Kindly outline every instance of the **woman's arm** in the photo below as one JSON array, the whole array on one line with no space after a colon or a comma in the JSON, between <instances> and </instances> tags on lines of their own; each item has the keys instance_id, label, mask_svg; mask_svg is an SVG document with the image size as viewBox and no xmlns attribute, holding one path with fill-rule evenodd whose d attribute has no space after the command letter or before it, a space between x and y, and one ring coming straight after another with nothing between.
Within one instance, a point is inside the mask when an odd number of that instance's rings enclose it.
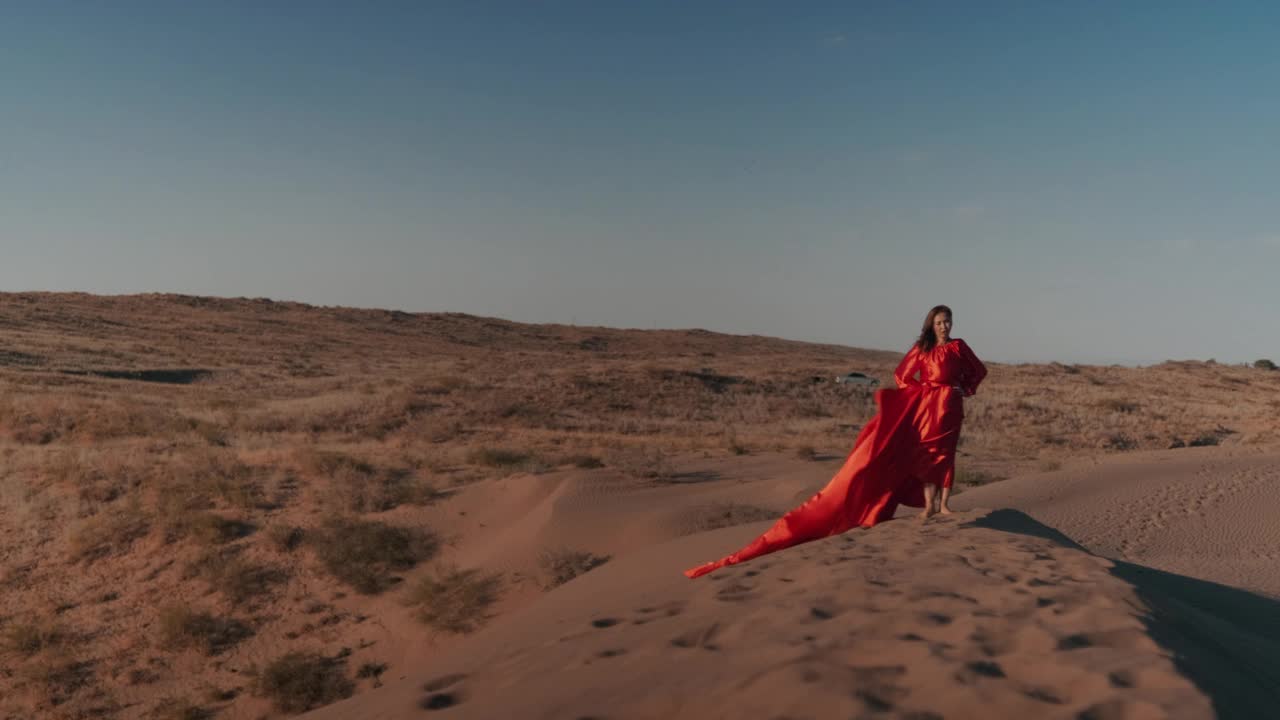
<instances>
[{"instance_id":1,"label":"woman's arm","mask_svg":"<svg viewBox=\"0 0 1280 720\"><path fill-rule=\"evenodd\" d=\"M959 340L959 346L960 356L965 363L966 367L962 384L965 396L971 396L975 394L978 387L985 377L987 373L985 366L963 340Z\"/></svg>"},{"instance_id":2,"label":"woman's arm","mask_svg":"<svg viewBox=\"0 0 1280 720\"><path fill-rule=\"evenodd\" d=\"M913 345L911 349L904 357L895 371L894 376L897 385L901 388L909 386L919 386L920 382L914 377L919 369L920 359L920 353L917 345Z\"/></svg>"}]
</instances>

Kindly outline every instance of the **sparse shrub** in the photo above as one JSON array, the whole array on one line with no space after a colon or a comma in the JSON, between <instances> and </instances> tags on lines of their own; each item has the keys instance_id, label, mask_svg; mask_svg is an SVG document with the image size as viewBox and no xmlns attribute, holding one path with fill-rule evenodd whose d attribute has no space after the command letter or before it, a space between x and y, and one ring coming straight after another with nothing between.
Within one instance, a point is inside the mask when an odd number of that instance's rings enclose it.
<instances>
[{"instance_id":1,"label":"sparse shrub","mask_svg":"<svg viewBox=\"0 0 1280 720\"><path fill-rule=\"evenodd\" d=\"M977 487L1006 479L1005 477L982 470L975 470L957 468L955 474L954 482L959 485L970 487Z\"/></svg>"},{"instance_id":2,"label":"sparse shrub","mask_svg":"<svg viewBox=\"0 0 1280 720\"><path fill-rule=\"evenodd\" d=\"M1098 406L1102 409L1125 414L1132 413L1138 410L1141 406L1136 402L1123 398L1106 398L1098 401Z\"/></svg>"},{"instance_id":3,"label":"sparse shrub","mask_svg":"<svg viewBox=\"0 0 1280 720\"><path fill-rule=\"evenodd\" d=\"M36 622L21 622L9 624L3 635L3 648L7 651L29 656L37 653L44 649L60 645L66 638L66 632L53 622L45 620Z\"/></svg>"},{"instance_id":4,"label":"sparse shrub","mask_svg":"<svg viewBox=\"0 0 1280 720\"><path fill-rule=\"evenodd\" d=\"M307 422L307 429L314 433L336 433L362 438L382 440L440 405L427 399L430 389L420 386L399 389L380 397L363 399L356 403L320 414Z\"/></svg>"},{"instance_id":5,"label":"sparse shrub","mask_svg":"<svg viewBox=\"0 0 1280 720\"><path fill-rule=\"evenodd\" d=\"M242 521L228 518L209 512L187 512L175 516L171 516L166 525L166 538L171 541L186 538L190 538L204 545L222 544L244 537L253 531L253 526Z\"/></svg>"},{"instance_id":6,"label":"sparse shrub","mask_svg":"<svg viewBox=\"0 0 1280 720\"><path fill-rule=\"evenodd\" d=\"M384 674L388 667L387 663L367 662L361 665L357 672L356 677L359 679L366 679L371 678L375 680L375 686L380 684L379 680L382 674Z\"/></svg>"},{"instance_id":7,"label":"sparse shrub","mask_svg":"<svg viewBox=\"0 0 1280 720\"><path fill-rule=\"evenodd\" d=\"M81 521L70 533L70 555L75 559L89 561L125 551L137 540L149 533L151 519L136 502L125 506L108 508L99 514Z\"/></svg>"},{"instance_id":8,"label":"sparse shrub","mask_svg":"<svg viewBox=\"0 0 1280 720\"><path fill-rule=\"evenodd\" d=\"M578 576L604 564L609 560L611 556L597 556L588 552L571 550L566 548L542 551L539 559L541 568L548 575L544 587L553 588L563 584Z\"/></svg>"},{"instance_id":9,"label":"sparse shrub","mask_svg":"<svg viewBox=\"0 0 1280 720\"><path fill-rule=\"evenodd\" d=\"M327 498L337 511L361 513L385 511L406 503L426 504L439 497L436 489L416 476L409 469L380 467L341 453L312 451L303 454L304 471L328 479Z\"/></svg>"},{"instance_id":10,"label":"sparse shrub","mask_svg":"<svg viewBox=\"0 0 1280 720\"><path fill-rule=\"evenodd\" d=\"M184 604L173 604L163 608L159 615L160 640L163 645L173 649L197 648L207 655L216 655L254 634L252 629L244 623L233 618L218 618L207 612L197 612Z\"/></svg>"},{"instance_id":11,"label":"sparse shrub","mask_svg":"<svg viewBox=\"0 0 1280 720\"><path fill-rule=\"evenodd\" d=\"M302 528L290 525L278 524L270 527L267 531L266 535L271 546L282 552L290 552L297 548L305 539L305 532Z\"/></svg>"},{"instance_id":12,"label":"sparse shrub","mask_svg":"<svg viewBox=\"0 0 1280 720\"><path fill-rule=\"evenodd\" d=\"M150 720L207 720L214 716L210 711L184 698L169 697L161 700L154 708L149 716Z\"/></svg>"},{"instance_id":13,"label":"sparse shrub","mask_svg":"<svg viewBox=\"0 0 1280 720\"><path fill-rule=\"evenodd\" d=\"M604 467L605 463L599 458L592 455L581 454L565 457L560 464L568 464L580 469L595 469Z\"/></svg>"},{"instance_id":14,"label":"sparse shrub","mask_svg":"<svg viewBox=\"0 0 1280 720\"><path fill-rule=\"evenodd\" d=\"M204 422L199 422L195 428L195 434L201 438L211 446L218 447L227 447L230 445L231 437L229 432L224 428L212 423Z\"/></svg>"},{"instance_id":15,"label":"sparse shrub","mask_svg":"<svg viewBox=\"0 0 1280 720\"><path fill-rule=\"evenodd\" d=\"M349 697L354 691L354 684L346 675L345 667L342 662L313 653L291 652L271 662L258 675L255 685L256 692L260 695L269 698L278 712L299 713Z\"/></svg>"},{"instance_id":16,"label":"sparse shrub","mask_svg":"<svg viewBox=\"0 0 1280 720\"><path fill-rule=\"evenodd\" d=\"M1257 369L1272 371L1280 369L1271 359L1260 359L1254 362L1254 367Z\"/></svg>"},{"instance_id":17,"label":"sparse shrub","mask_svg":"<svg viewBox=\"0 0 1280 720\"><path fill-rule=\"evenodd\" d=\"M381 522L343 518L334 518L326 522L322 529L309 534L318 557L332 575L364 594L377 594L396 582L391 576L392 572L408 570L420 562L433 556L438 548L438 540L433 534L417 529L392 526Z\"/></svg>"},{"instance_id":18,"label":"sparse shrub","mask_svg":"<svg viewBox=\"0 0 1280 720\"><path fill-rule=\"evenodd\" d=\"M657 481L668 480L675 474L667 454L658 446L633 446L612 451L607 454L606 461L609 466L633 477Z\"/></svg>"},{"instance_id":19,"label":"sparse shrub","mask_svg":"<svg viewBox=\"0 0 1280 720\"><path fill-rule=\"evenodd\" d=\"M1187 445L1193 447L1218 446L1221 442L1221 436L1216 433L1202 433L1188 442Z\"/></svg>"},{"instance_id":20,"label":"sparse shrub","mask_svg":"<svg viewBox=\"0 0 1280 720\"><path fill-rule=\"evenodd\" d=\"M796 457L800 459L814 461L818 456L817 450L812 445L805 445L796 448L794 452Z\"/></svg>"},{"instance_id":21,"label":"sparse shrub","mask_svg":"<svg viewBox=\"0 0 1280 720\"><path fill-rule=\"evenodd\" d=\"M55 653L37 659L22 666L21 673L22 677L42 689L50 705L61 705L67 702L80 690L89 685L93 677L93 662L80 660L63 653Z\"/></svg>"},{"instance_id":22,"label":"sparse shrub","mask_svg":"<svg viewBox=\"0 0 1280 720\"><path fill-rule=\"evenodd\" d=\"M474 464L490 467L508 469L518 468L526 465L534 459L532 453L507 449L484 447L473 450L468 456L468 461Z\"/></svg>"},{"instance_id":23,"label":"sparse shrub","mask_svg":"<svg viewBox=\"0 0 1280 720\"><path fill-rule=\"evenodd\" d=\"M416 614L419 620L436 629L459 634L471 632L487 621L489 607L497 601L500 584L500 576L483 574L479 569L461 569L450 566L439 569L435 577L422 577L409 591L406 603L417 608Z\"/></svg>"},{"instance_id":24,"label":"sparse shrub","mask_svg":"<svg viewBox=\"0 0 1280 720\"><path fill-rule=\"evenodd\" d=\"M446 375L433 378L418 386L423 394L444 395L455 391L469 388L471 385L470 381L465 378L457 376Z\"/></svg>"},{"instance_id":25,"label":"sparse shrub","mask_svg":"<svg viewBox=\"0 0 1280 720\"><path fill-rule=\"evenodd\" d=\"M1104 446L1108 449L1120 451L1126 451L1138 448L1138 442L1128 435L1124 433L1110 433L1104 439Z\"/></svg>"},{"instance_id":26,"label":"sparse shrub","mask_svg":"<svg viewBox=\"0 0 1280 720\"><path fill-rule=\"evenodd\" d=\"M188 577L201 577L214 589L223 594L228 600L237 605L270 592L273 586L287 579L286 574L278 568L255 564L244 559L236 547L208 551L185 569Z\"/></svg>"},{"instance_id":27,"label":"sparse shrub","mask_svg":"<svg viewBox=\"0 0 1280 720\"><path fill-rule=\"evenodd\" d=\"M701 532L776 518L779 513L769 509L756 506L732 503L718 503L712 505L696 508L692 513L690 518L691 532Z\"/></svg>"},{"instance_id":28,"label":"sparse shrub","mask_svg":"<svg viewBox=\"0 0 1280 720\"><path fill-rule=\"evenodd\" d=\"M265 470L242 462L231 452L204 447L193 447L183 452L169 470L169 476L158 492L161 507L171 511L212 509L215 500L220 500L233 508L251 510L260 508L264 502L262 476Z\"/></svg>"}]
</instances>

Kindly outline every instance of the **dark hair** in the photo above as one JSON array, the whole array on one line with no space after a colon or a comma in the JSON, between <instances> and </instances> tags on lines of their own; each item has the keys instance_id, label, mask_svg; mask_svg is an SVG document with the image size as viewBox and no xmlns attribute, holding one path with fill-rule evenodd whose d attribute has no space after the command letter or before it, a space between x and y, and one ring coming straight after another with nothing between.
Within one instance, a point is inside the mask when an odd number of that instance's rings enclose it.
<instances>
[{"instance_id":1,"label":"dark hair","mask_svg":"<svg viewBox=\"0 0 1280 720\"><path fill-rule=\"evenodd\" d=\"M938 305L930 309L924 321L921 333L916 342L917 347L922 351L928 351L933 349L937 342L936 336L933 329L933 323L937 315L941 313L945 313L949 319L953 317L951 309L945 305Z\"/></svg>"}]
</instances>

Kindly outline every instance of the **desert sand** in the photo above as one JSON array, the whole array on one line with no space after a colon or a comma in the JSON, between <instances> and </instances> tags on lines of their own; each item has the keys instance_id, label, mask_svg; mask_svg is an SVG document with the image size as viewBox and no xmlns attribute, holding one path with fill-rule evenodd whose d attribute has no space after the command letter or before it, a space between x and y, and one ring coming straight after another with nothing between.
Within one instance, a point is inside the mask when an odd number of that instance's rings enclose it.
<instances>
[{"instance_id":1,"label":"desert sand","mask_svg":"<svg viewBox=\"0 0 1280 720\"><path fill-rule=\"evenodd\" d=\"M903 718L1154 718L1269 717L1280 702L1280 634L1273 624L1280 604L1266 595L1280 583L1280 565L1263 556L1276 530L1265 519L1279 507L1268 491L1280 478L1280 455L1209 448L1135 455L986 486L956 496L957 514L920 525L906 517L783 551L690 582L679 570L737 547L768 527L768 521L700 533L632 550L540 598L383 689L313 712L313 718L738 718L898 717ZM778 505L778 491L801 483L761 479L667 489L665 506L697 505L718 490L756 506ZM627 504L599 505L595 533L607 534L607 517L625 518ZM656 506L641 505L637 514L662 518ZM640 537L621 520L616 526L634 541Z\"/></svg>"}]
</instances>

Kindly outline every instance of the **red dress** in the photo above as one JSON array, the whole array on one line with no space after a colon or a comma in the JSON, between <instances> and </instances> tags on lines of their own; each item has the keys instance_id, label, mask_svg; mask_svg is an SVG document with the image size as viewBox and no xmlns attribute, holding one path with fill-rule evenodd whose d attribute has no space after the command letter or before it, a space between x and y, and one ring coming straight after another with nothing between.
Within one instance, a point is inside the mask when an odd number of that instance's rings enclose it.
<instances>
[{"instance_id":1,"label":"red dress","mask_svg":"<svg viewBox=\"0 0 1280 720\"><path fill-rule=\"evenodd\" d=\"M858 526L868 527L892 518L899 503L918 508L924 505L923 483L950 487L953 481L955 452L963 416L962 396L972 396L987 373L985 367L963 340L956 339L925 352L914 346L903 359L894 374L900 389L881 389L874 394L879 411L861 430L845 463L828 484L800 506L783 515L774 526L744 548L724 558L684 571L689 578L696 578L714 570L801 543L841 533Z\"/></svg>"}]
</instances>

